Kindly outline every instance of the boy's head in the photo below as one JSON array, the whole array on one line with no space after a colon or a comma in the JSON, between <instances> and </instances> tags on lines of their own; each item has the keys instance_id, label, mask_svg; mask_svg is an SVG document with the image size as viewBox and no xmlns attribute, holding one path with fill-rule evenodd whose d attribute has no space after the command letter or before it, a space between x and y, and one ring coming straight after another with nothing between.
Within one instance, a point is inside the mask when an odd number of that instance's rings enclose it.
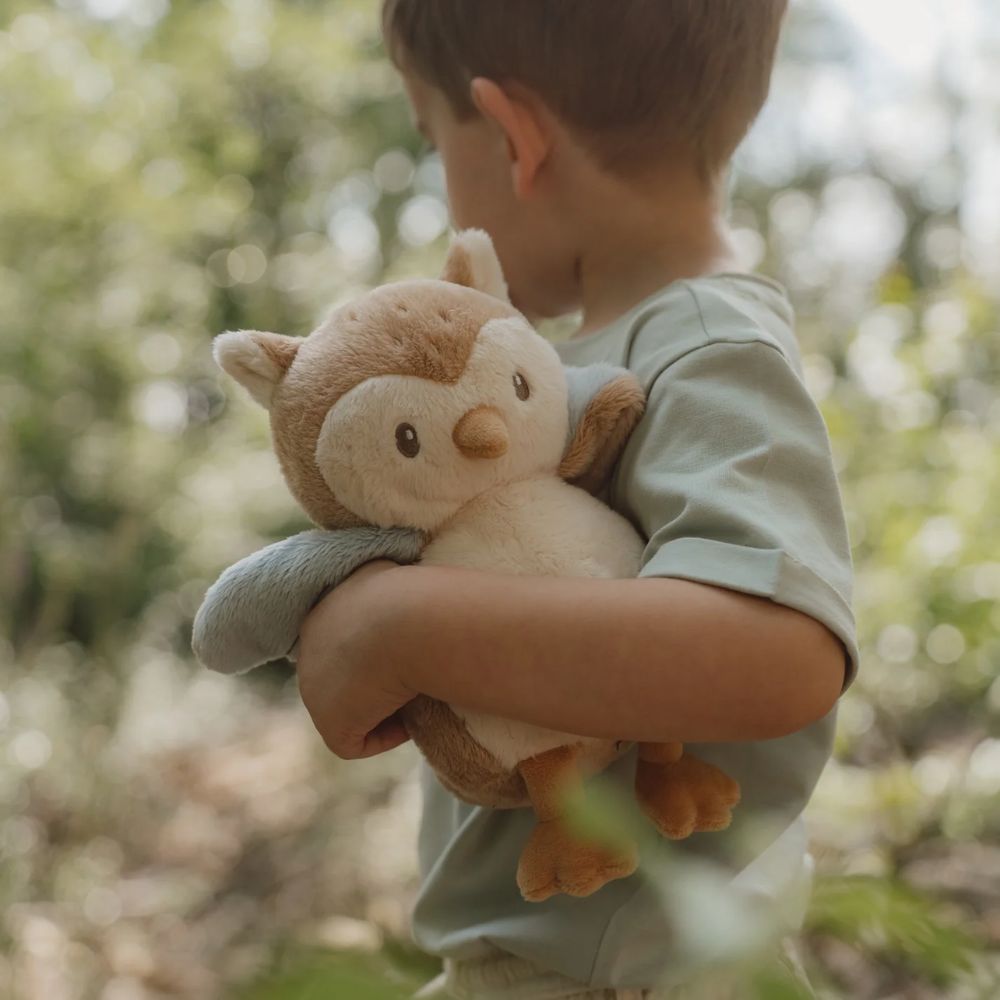
<instances>
[{"instance_id":1,"label":"boy's head","mask_svg":"<svg viewBox=\"0 0 1000 1000\"><path fill-rule=\"evenodd\" d=\"M667 171L674 176L685 171L710 193L766 99L785 0L383 0L383 25L389 51L404 77L418 123L442 152L453 214L458 227L479 226L492 232L516 299L546 315L573 308L564 266L559 223L546 208L544 167L575 168L584 163L596 178L633 185Z\"/></svg>"}]
</instances>

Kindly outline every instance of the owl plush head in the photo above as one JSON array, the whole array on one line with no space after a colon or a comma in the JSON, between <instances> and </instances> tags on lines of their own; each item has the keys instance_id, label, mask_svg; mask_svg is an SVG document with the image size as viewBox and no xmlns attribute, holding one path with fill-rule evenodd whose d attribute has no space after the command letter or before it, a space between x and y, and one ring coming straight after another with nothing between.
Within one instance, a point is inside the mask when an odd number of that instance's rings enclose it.
<instances>
[{"instance_id":1,"label":"owl plush head","mask_svg":"<svg viewBox=\"0 0 1000 1000\"><path fill-rule=\"evenodd\" d=\"M215 357L220 366L269 411L275 449L291 492L320 527L337 528L366 524L417 528L431 533L473 497L503 483L552 473L593 489L608 470L642 411L642 391L627 374L607 382L592 398L571 432L566 372L555 351L510 303L500 264L488 235L471 229L454 238L440 280L407 280L383 286L333 311L318 329L304 339L257 331L228 332L215 339Z\"/></svg>"}]
</instances>

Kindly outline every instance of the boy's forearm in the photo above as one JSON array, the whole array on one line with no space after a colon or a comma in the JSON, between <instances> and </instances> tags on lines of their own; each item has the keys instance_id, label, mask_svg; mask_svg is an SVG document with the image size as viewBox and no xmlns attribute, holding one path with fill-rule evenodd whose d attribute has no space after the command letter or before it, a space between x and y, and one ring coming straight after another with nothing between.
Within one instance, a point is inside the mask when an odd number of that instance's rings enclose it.
<instances>
[{"instance_id":1,"label":"boy's forearm","mask_svg":"<svg viewBox=\"0 0 1000 1000\"><path fill-rule=\"evenodd\" d=\"M841 692L844 674L844 648L826 627L808 616L768 600L683 580L658 578L616 580L513 576L434 566L414 566L387 573L392 607L384 636L378 639L381 655L401 655L404 682L414 690L459 706L582 735L646 741L720 742L774 738L796 731L827 713Z\"/></svg>"}]
</instances>

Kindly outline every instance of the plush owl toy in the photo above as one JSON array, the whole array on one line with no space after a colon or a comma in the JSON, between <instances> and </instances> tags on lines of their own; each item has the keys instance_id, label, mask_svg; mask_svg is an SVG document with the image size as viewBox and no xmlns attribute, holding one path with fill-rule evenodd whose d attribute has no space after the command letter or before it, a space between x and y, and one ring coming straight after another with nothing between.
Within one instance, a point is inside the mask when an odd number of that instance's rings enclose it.
<instances>
[{"instance_id":1,"label":"plush owl toy","mask_svg":"<svg viewBox=\"0 0 1000 1000\"><path fill-rule=\"evenodd\" d=\"M233 673L289 653L304 616L323 593L368 560L384 558L519 574L628 578L638 574L643 541L628 521L595 498L643 410L644 396L633 375L608 366L569 370L510 302L497 256L486 233L468 230L453 241L441 280L408 280L384 286L340 308L306 339L246 331L222 334L215 342L215 358L270 414L274 445L287 483L305 512L322 528L270 546L229 569L209 591L195 621L194 649L203 664ZM560 892L582 896L636 870L635 848L607 846L579 837L564 820L567 791L617 758L629 744L559 732L465 710L420 695L402 713L407 730L445 787L467 802L497 808L533 807L539 821L522 854L516 879L526 900L538 901ZM735 782L712 765L683 753L680 743L641 744L636 779L638 801L660 831L671 838L726 827L740 792Z\"/></svg>"}]
</instances>

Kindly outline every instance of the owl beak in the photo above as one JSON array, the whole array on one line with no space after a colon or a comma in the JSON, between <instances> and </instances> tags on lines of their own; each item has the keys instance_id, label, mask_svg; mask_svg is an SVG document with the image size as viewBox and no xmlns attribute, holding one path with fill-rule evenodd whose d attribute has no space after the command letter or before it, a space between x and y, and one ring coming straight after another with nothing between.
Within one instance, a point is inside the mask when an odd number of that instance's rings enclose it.
<instances>
[{"instance_id":1,"label":"owl beak","mask_svg":"<svg viewBox=\"0 0 1000 1000\"><path fill-rule=\"evenodd\" d=\"M509 444L509 437L506 425L501 414L496 408L487 406L478 406L466 412L454 427L452 438L455 444L463 455L472 458L499 458L507 452Z\"/></svg>"}]
</instances>

